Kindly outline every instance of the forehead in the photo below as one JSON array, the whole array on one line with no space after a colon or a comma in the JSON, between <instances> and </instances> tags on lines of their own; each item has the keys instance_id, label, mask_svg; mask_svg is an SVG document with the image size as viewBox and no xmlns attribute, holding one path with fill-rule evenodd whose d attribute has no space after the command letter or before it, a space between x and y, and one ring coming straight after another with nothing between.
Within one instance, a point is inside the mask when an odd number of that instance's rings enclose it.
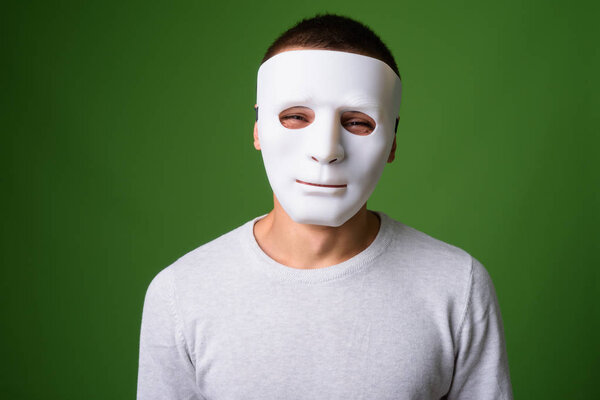
<instances>
[{"instance_id":1,"label":"forehead","mask_svg":"<svg viewBox=\"0 0 600 400\"><path fill-rule=\"evenodd\" d=\"M392 107L399 107L400 80L390 67L382 61L366 56L345 52L326 50L294 50L280 53L263 63L258 72L257 91L259 103L271 102L275 103L293 101L305 102L316 101L320 102L369 104L376 105L387 104Z\"/></svg>"}]
</instances>

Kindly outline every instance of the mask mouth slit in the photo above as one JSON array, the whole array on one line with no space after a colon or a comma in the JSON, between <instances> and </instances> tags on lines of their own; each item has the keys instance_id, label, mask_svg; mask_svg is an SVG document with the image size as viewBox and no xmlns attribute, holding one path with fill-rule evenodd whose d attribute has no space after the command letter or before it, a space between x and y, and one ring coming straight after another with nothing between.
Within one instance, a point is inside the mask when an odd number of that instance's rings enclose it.
<instances>
[{"instance_id":1,"label":"mask mouth slit","mask_svg":"<svg viewBox=\"0 0 600 400\"><path fill-rule=\"evenodd\" d=\"M299 179L294 180L298 183L307 185L312 186L320 187L333 188L343 188L347 187L347 184L332 185L324 184L311 183L299 180Z\"/></svg>"}]
</instances>

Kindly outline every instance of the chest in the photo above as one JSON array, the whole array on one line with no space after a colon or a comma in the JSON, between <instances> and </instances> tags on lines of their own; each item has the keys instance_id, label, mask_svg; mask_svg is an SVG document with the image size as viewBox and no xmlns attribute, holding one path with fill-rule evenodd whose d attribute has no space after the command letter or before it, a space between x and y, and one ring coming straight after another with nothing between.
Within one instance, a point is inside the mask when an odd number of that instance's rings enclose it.
<instances>
[{"instance_id":1,"label":"chest","mask_svg":"<svg viewBox=\"0 0 600 400\"><path fill-rule=\"evenodd\" d=\"M403 293L396 288L371 290L367 287L319 288L310 290L289 288L274 288L257 292L242 290L234 296L218 296L209 314L200 312L188 324L188 336L192 348L198 384L209 400L242 399L428 399L441 398L451 383L453 363L453 347L451 329L443 315L443 305L436 305L434 310L428 302L421 302L415 293Z\"/></svg>"}]
</instances>

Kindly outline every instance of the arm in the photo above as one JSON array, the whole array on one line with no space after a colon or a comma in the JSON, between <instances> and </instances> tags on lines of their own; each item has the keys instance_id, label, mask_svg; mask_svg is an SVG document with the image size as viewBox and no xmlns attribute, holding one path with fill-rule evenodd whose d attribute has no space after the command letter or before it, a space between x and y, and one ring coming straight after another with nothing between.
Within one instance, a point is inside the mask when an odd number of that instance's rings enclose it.
<instances>
[{"instance_id":1,"label":"arm","mask_svg":"<svg viewBox=\"0 0 600 400\"><path fill-rule=\"evenodd\" d=\"M183 335L181 321L176 309L174 284L171 270L167 268L159 273L153 280L149 286L145 298L141 328L137 396L137 400L166 399L174 400L179 399L203 399L198 392L195 381L195 370Z\"/></svg>"},{"instance_id":2,"label":"arm","mask_svg":"<svg viewBox=\"0 0 600 400\"><path fill-rule=\"evenodd\" d=\"M473 259L472 263L469 292L462 321L456 334L456 347L454 375L450 390L447 396L447 400L463 400L467 399L488 400L513 400L503 328L499 307L494 287L490 277L486 270L477 260Z\"/></svg>"}]
</instances>

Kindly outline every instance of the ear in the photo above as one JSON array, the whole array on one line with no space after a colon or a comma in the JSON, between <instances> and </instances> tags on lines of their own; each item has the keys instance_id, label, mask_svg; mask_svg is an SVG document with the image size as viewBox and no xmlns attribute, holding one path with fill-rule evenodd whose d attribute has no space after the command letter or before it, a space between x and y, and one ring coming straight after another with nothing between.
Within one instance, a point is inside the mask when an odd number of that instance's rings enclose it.
<instances>
[{"instance_id":1,"label":"ear","mask_svg":"<svg viewBox=\"0 0 600 400\"><path fill-rule=\"evenodd\" d=\"M256 150L261 150L259 139L258 137L257 122L255 122L254 127L253 133L254 141L254 146Z\"/></svg>"},{"instance_id":2,"label":"ear","mask_svg":"<svg viewBox=\"0 0 600 400\"><path fill-rule=\"evenodd\" d=\"M391 163L395 158L395 153L397 145L396 139L396 135L395 134L393 141L392 147L389 155L387 161L387 163Z\"/></svg>"}]
</instances>

